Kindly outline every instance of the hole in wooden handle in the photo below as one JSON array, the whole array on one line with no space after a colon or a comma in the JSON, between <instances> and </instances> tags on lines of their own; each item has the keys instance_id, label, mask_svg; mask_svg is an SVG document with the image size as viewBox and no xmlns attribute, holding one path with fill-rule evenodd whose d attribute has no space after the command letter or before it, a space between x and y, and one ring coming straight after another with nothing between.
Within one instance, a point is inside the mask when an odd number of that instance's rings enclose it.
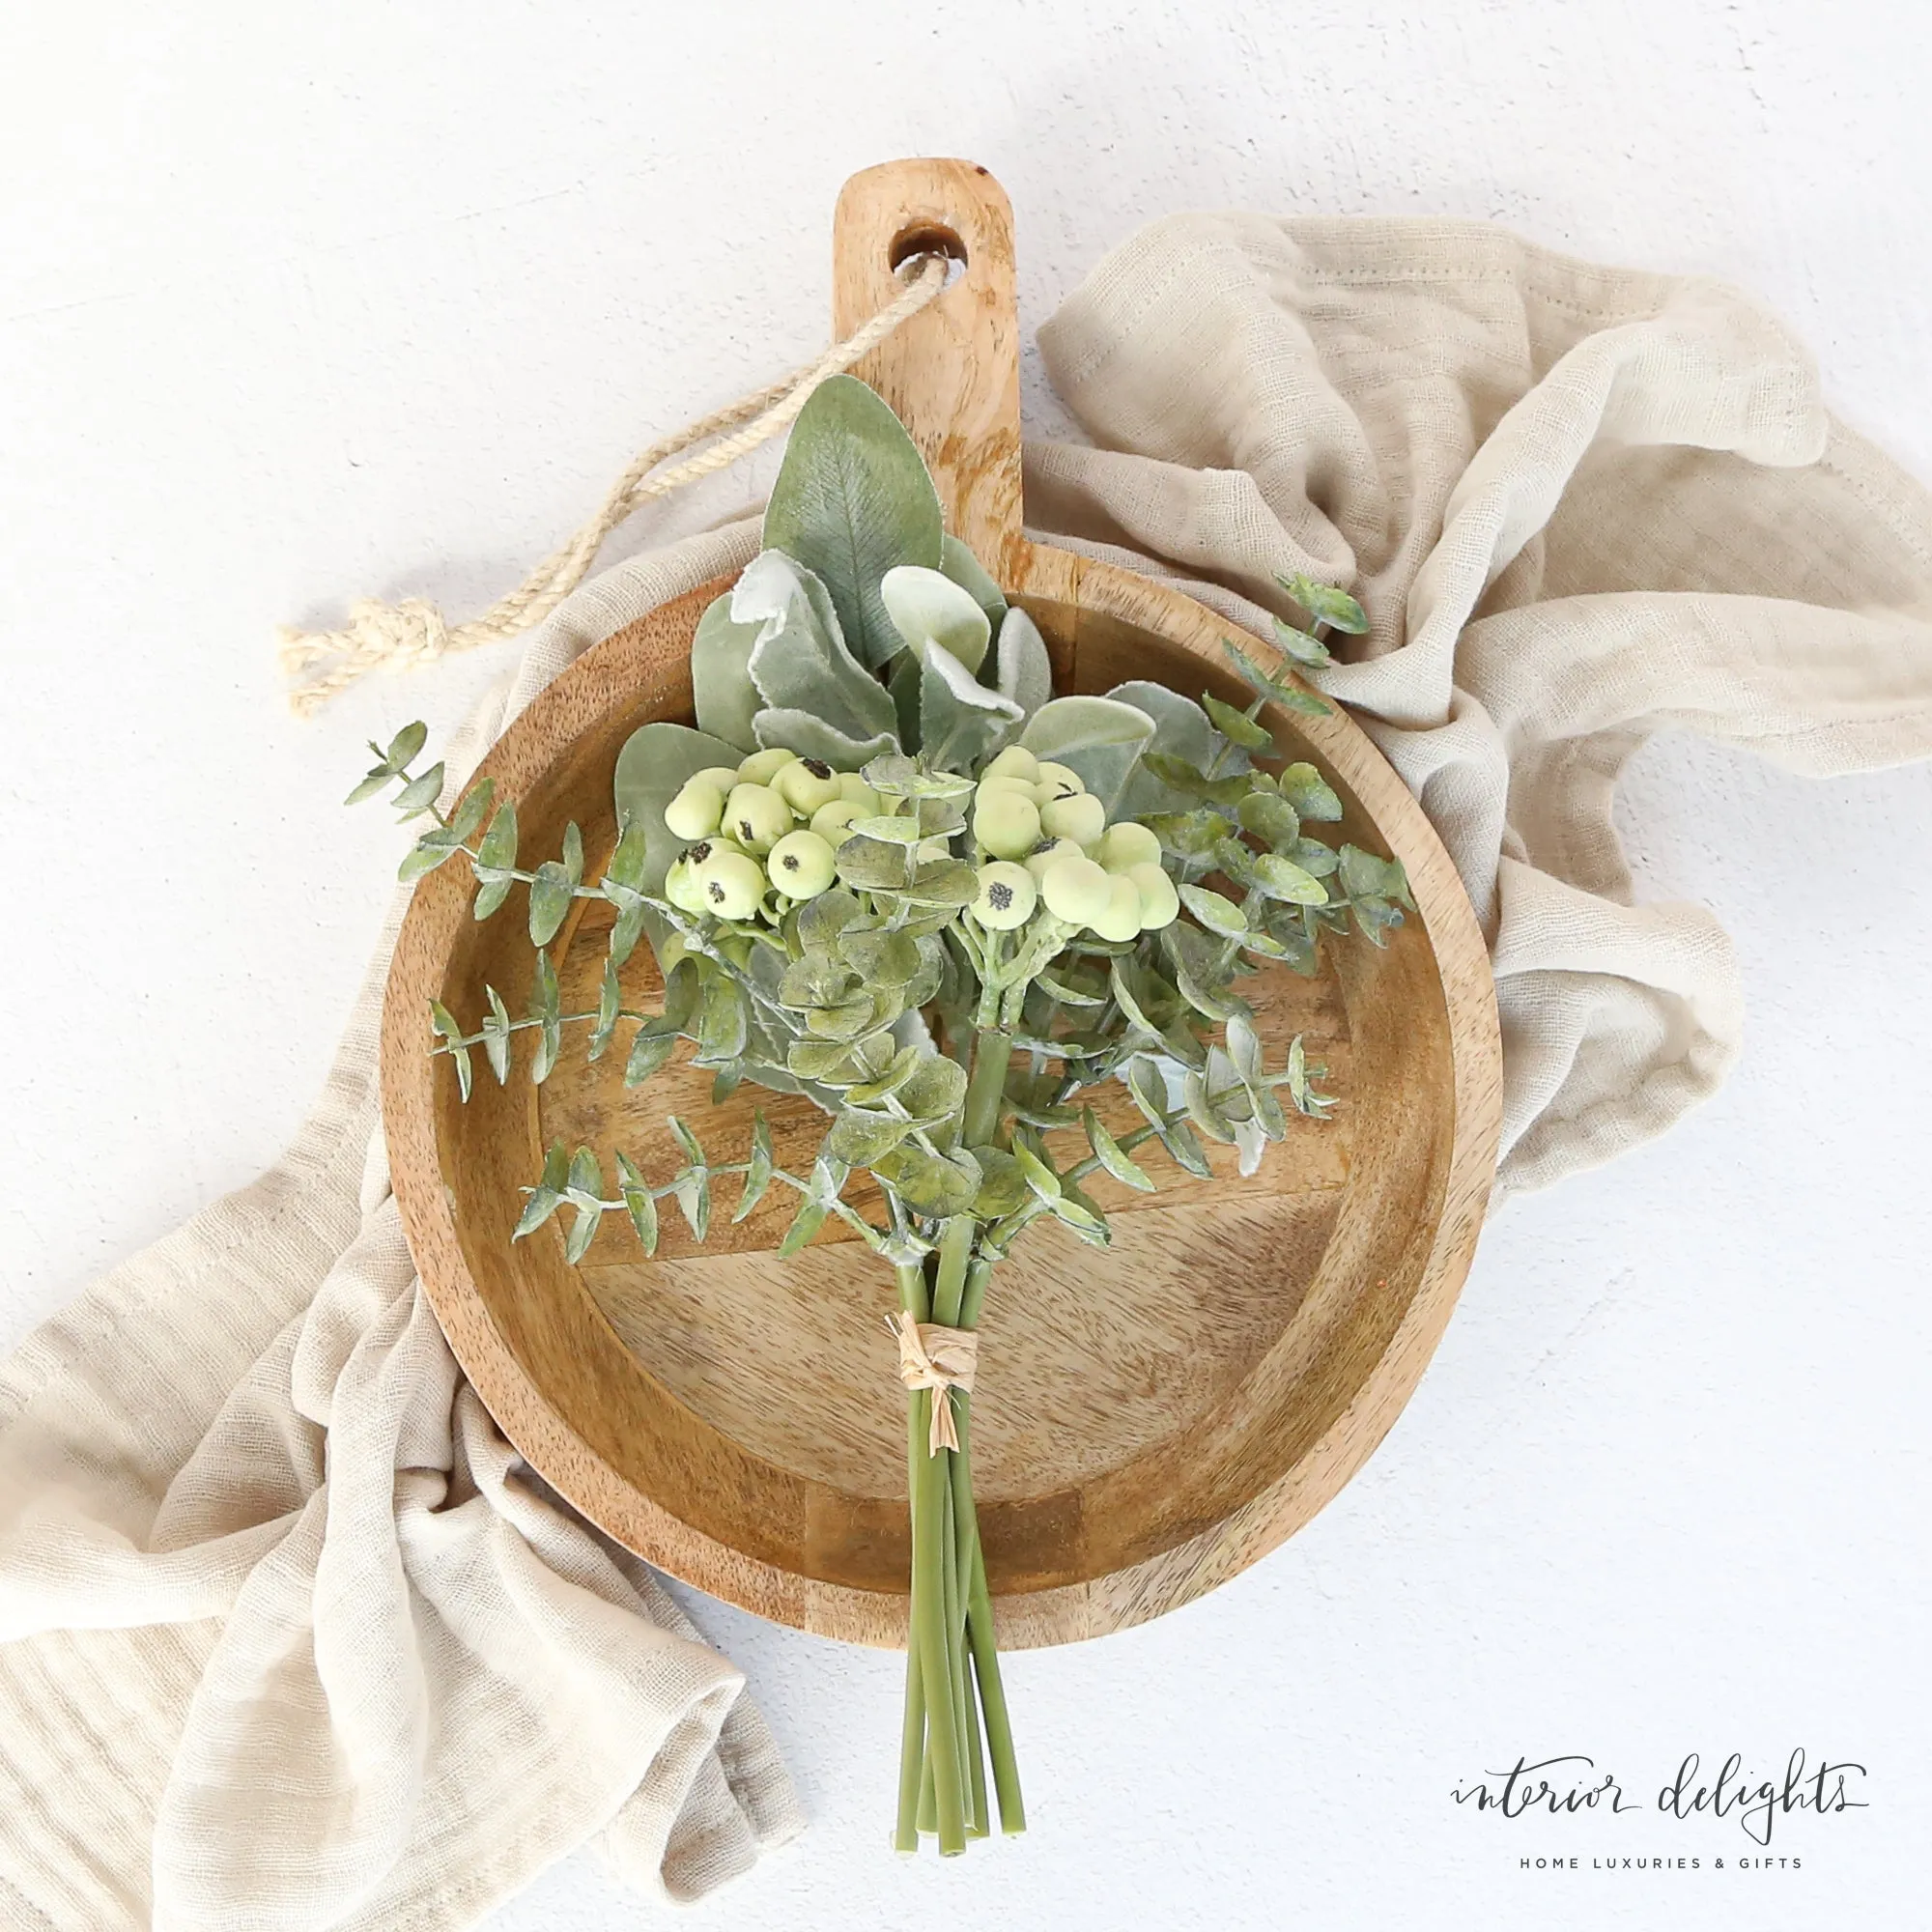
<instances>
[{"instance_id":1,"label":"hole in wooden handle","mask_svg":"<svg viewBox=\"0 0 1932 1932\"><path fill-rule=\"evenodd\" d=\"M951 288L963 272L970 258L966 243L956 231L949 225L930 221L920 221L909 225L895 235L888 248L888 265L895 272L909 261L922 256L942 255L950 262L947 286Z\"/></svg>"}]
</instances>

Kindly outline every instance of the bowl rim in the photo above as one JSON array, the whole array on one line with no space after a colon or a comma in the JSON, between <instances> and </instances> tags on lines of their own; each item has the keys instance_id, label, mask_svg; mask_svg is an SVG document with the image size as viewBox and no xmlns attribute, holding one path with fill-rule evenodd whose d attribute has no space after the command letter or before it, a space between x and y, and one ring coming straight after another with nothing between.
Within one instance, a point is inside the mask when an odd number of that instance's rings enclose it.
<instances>
[{"instance_id":1,"label":"bowl rim","mask_svg":"<svg viewBox=\"0 0 1932 1932\"><path fill-rule=\"evenodd\" d=\"M1282 1543L1340 1492L1389 1431L1439 1342L1471 1262L1493 1180L1501 1124L1501 1052L1493 983L1483 935L1450 857L1420 807L1360 725L1338 704L1325 716L1296 717L1295 727L1364 807L1406 871L1443 996L1454 1087L1450 1149L1435 1233L1405 1313L1346 1406L1302 1457L1221 1520L1139 1563L1074 1583L997 1597L995 1607L1001 1644L1017 1648L1084 1638L1138 1624L1205 1593ZM584 1441L510 1349L468 1269L439 1158L433 1061L423 1049L422 1011L440 991L460 923L419 890L405 915L387 977L381 1036L382 1106L393 1183L412 1255L433 1309L467 1378L519 1454L549 1485L605 1532L669 1575L772 1620L852 1642L902 1647L906 1597L807 1577L731 1547L655 1503ZM1276 648L1176 589L1097 558L1030 542L1009 552L1010 596L1139 626L1217 664L1231 630L1272 665ZM594 698L601 664L669 613L695 612L736 580L734 571L668 601L586 651L542 691L490 750L478 771L503 777L538 746L569 741L612 701Z\"/></svg>"}]
</instances>

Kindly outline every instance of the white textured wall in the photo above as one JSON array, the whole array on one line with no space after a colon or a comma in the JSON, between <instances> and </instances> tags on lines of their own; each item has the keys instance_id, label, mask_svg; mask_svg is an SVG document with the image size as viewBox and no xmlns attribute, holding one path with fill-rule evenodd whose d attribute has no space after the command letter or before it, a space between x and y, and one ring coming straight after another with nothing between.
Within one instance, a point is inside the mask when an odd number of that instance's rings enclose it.
<instances>
[{"instance_id":1,"label":"white textured wall","mask_svg":"<svg viewBox=\"0 0 1932 1932\"><path fill-rule=\"evenodd\" d=\"M0 1342L272 1155L304 1111L378 926L395 842L383 815L335 809L364 737L418 713L446 728L503 656L365 690L307 726L280 709L267 632L368 588L473 609L573 525L643 440L801 357L822 340L830 203L848 171L904 152L964 153L992 166L1017 203L1025 308L1035 321L1136 222L1183 206L1486 216L1582 254L1729 276L1768 296L1816 347L1846 416L1932 473L1932 145L1924 92L1932 36L1913 0L1035 1L907 6L156 6L83 0L12 12L0 34L0 794L8 875L0 968ZM716 1928L1172 1926L1892 1928L1923 1921L1926 1419L1932 772L1806 786L1739 758L1670 743L1644 756L1626 800L1646 893L1710 901L1738 937L1753 1019L1730 1090L1661 1145L1510 1211L1489 1234L1444 1349L1386 1448L1308 1532L1218 1594L1143 1632L1010 1664L1037 1831L951 1866L902 1867L885 1848L898 1697L895 1666L699 1604L696 1613L751 1673L815 1814L807 1841L703 1913ZM1737 1830L1643 1819L1542 1829L1455 1812L1450 1784L1520 1752L1589 1751L1649 1789L1690 1749L1780 1766L1793 1745L1871 1765L1871 1810L1779 1829L1802 1870L1736 1871ZM497 1918L501 1932L628 1927L639 1911L585 1861L569 1861ZM1700 1873L1590 1872L1609 1856L1704 1858ZM1579 1854L1577 1875L1520 1874L1518 1855ZM757 494L759 471L710 487L714 514ZM1036 373L1027 399L1036 428L1056 419Z\"/></svg>"}]
</instances>

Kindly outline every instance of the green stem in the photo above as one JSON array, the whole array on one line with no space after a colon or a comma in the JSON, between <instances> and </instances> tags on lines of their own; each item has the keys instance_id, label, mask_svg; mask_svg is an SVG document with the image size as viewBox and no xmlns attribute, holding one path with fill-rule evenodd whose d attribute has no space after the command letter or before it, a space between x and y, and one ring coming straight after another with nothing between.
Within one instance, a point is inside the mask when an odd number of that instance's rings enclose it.
<instances>
[{"instance_id":1,"label":"green stem","mask_svg":"<svg viewBox=\"0 0 1932 1932\"><path fill-rule=\"evenodd\" d=\"M913 1568L911 1597L912 1634L920 1646L922 1678L927 1691L928 1755L933 1775L937 1836L942 1854L956 1854L965 1848L965 1828L961 1744L952 1694L945 1592L947 1471L943 1455L920 1455L913 1499ZM913 1394L914 1430L923 1439L930 1425L930 1391L921 1389Z\"/></svg>"},{"instance_id":2,"label":"green stem","mask_svg":"<svg viewBox=\"0 0 1932 1932\"><path fill-rule=\"evenodd\" d=\"M993 1144L1000 1122L1005 1082L1012 1049L1012 1035L984 1027L975 1033L972 1065L963 1108L962 1138L968 1149Z\"/></svg>"},{"instance_id":3,"label":"green stem","mask_svg":"<svg viewBox=\"0 0 1932 1932\"><path fill-rule=\"evenodd\" d=\"M991 1603L970 1479L970 1397L961 1395L955 1403L955 1422L961 1442L956 1461L962 1474L955 1491L955 1502L960 1504L973 1555L967 1592L967 1629L984 1723L985 1743L999 1806L1002 1832L1011 1836L1025 1832L1026 1819L1008 1708L999 1666Z\"/></svg>"},{"instance_id":4,"label":"green stem","mask_svg":"<svg viewBox=\"0 0 1932 1932\"><path fill-rule=\"evenodd\" d=\"M962 1793L963 1824L970 1834L977 1821L973 1813L967 1744L970 1725L965 1643L965 1589L959 1564L952 1467L954 1459L949 1450L940 1455L947 1471L942 1496L944 1529L943 1592L950 1677L948 1689L952 1699L959 1760L958 1771Z\"/></svg>"}]
</instances>

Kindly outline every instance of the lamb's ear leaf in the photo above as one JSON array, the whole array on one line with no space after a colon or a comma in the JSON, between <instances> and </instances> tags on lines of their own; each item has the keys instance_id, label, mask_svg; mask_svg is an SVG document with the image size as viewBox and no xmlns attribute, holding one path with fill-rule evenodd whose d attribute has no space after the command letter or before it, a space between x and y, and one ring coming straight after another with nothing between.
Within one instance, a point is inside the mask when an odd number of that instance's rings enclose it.
<instances>
[{"instance_id":1,"label":"lamb's ear leaf","mask_svg":"<svg viewBox=\"0 0 1932 1932\"><path fill-rule=\"evenodd\" d=\"M1154 720L1138 707L1104 696L1075 696L1050 699L1028 722L1019 742L1040 759L1063 763L1072 769L1114 816L1129 778L1155 731Z\"/></svg>"},{"instance_id":2,"label":"lamb's ear leaf","mask_svg":"<svg viewBox=\"0 0 1932 1932\"><path fill-rule=\"evenodd\" d=\"M906 647L923 656L926 644L937 642L971 672L978 673L985 657L991 634L988 615L970 591L940 571L914 566L898 566L887 572L879 584L879 594Z\"/></svg>"},{"instance_id":3,"label":"lamb's ear leaf","mask_svg":"<svg viewBox=\"0 0 1932 1932\"><path fill-rule=\"evenodd\" d=\"M1009 608L996 582L972 551L962 540L949 532L943 535L940 568L945 575L969 592L986 614L991 628L997 634Z\"/></svg>"},{"instance_id":4,"label":"lamb's ear leaf","mask_svg":"<svg viewBox=\"0 0 1932 1932\"><path fill-rule=\"evenodd\" d=\"M1151 753L1179 757L1199 770L1207 770L1215 756L1216 734L1206 711L1196 700L1148 680L1134 680L1115 687L1106 696L1145 712L1154 723L1154 735L1143 751L1143 758ZM1121 815L1139 817L1151 813L1184 811L1194 802L1166 783L1143 763L1132 775L1120 803ZM1247 754L1235 748L1223 755L1221 769L1225 774L1248 768Z\"/></svg>"},{"instance_id":5,"label":"lamb's ear leaf","mask_svg":"<svg viewBox=\"0 0 1932 1932\"><path fill-rule=\"evenodd\" d=\"M848 644L863 664L877 669L904 646L879 595L879 582L890 568L910 564L937 570L943 555L943 520L938 495L916 445L884 400L857 378L832 376L815 389L795 421L765 514L762 542L818 574L831 595Z\"/></svg>"},{"instance_id":6,"label":"lamb's ear leaf","mask_svg":"<svg viewBox=\"0 0 1932 1932\"><path fill-rule=\"evenodd\" d=\"M731 593L731 620L757 626L748 664L754 711L760 696L766 707L810 712L846 737L862 740L892 731L895 716L890 696L876 678L851 655L826 584L782 551L765 551L748 565Z\"/></svg>"},{"instance_id":7,"label":"lamb's ear leaf","mask_svg":"<svg viewBox=\"0 0 1932 1932\"><path fill-rule=\"evenodd\" d=\"M1017 706L1029 720L1052 696L1052 669L1045 643L1032 618L1016 606L1007 611L999 629L996 658L998 690Z\"/></svg>"},{"instance_id":8,"label":"lamb's ear leaf","mask_svg":"<svg viewBox=\"0 0 1932 1932\"><path fill-rule=\"evenodd\" d=\"M626 831L642 837L644 854L637 890L651 895L661 895L667 871L687 841L670 833L663 813L687 781L700 770L718 766L737 766L744 754L725 741L677 724L659 722L640 726L626 742L616 761L613 785L617 821ZM668 930L660 915L645 908L642 922L663 968Z\"/></svg>"},{"instance_id":9,"label":"lamb's ear leaf","mask_svg":"<svg viewBox=\"0 0 1932 1932\"><path fill-rule=\"evenodd\" d=\"M891 729L862 740L853 739L806 709L774 707L760 710L754 715L753 727L759 749L786 748L804 757L820 759L839 772L857 772L871 758L898 750L898 739Z\"/></svg>"},{"instance_id":10,"label":"lamb's ear leaf","mask_svg":"<svg viewBox=\"0 0 1932 1932\"><path fill-rule=\"evenodd\" d=\"M737 747L741 755L755 747L751 719L760 703L749 672L749 663L761 627L757 624L738 621L732 615L732 593L726 592L707 606L698 622L692 644L692 677L697 728Z\"/></svg>"},{"instance_id":11,"label":"lamb's ear leaf","mask_svg":"<svg viewBox=\"0 0 1932 1932\"><path fill-rule=\"evenodd\" d=\"M977 682L964 666L937 641L929 640L924 648L921 678L921 753L928 768L968 773L1011 737L1024 716L1018 704Z\"/></svg>"}]
</instances>

